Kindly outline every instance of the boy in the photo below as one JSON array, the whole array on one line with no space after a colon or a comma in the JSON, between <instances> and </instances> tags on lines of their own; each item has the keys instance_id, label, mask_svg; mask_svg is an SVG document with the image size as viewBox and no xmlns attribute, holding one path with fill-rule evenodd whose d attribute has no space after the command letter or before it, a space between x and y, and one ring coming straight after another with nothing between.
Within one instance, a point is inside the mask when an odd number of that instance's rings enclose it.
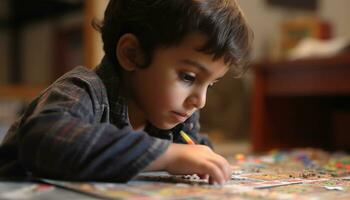
<instances>
[{"instance_id":1,"label":"boy","mask_svg":"<svg viewBox=\"0 0 350 200\"><path fill-rule=\"evenodd\" d=\"M111 181L122 182L127 181L142 171L164 170L172 174L197 174L206 179L212 184L222 184L230 178L231 170L228 162L205 145L209 145L209 140L199 135L198 112L205 104L207 88L223 76L232 65L234 70L242 70L250 51L251 33L235 1L223 0L110 0L106 10L103 23L95 25L101 32L104 45L105 56L99 66L94 70L78 67L64 75L43 92L30 104L20 120L12 125L0 149L0 175L16 177L35 176L57 179L87 181ZM197 145L186 145L179 135L180 130L188 133L195 141Z\"/></svg>"}]
</instances>

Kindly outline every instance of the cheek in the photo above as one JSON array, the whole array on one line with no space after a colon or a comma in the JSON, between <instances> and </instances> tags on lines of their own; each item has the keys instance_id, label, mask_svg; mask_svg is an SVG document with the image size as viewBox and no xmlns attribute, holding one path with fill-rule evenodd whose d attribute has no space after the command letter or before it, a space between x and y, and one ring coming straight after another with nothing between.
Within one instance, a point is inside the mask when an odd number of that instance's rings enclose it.
<instances>
[{"instance_id":1,"label":"cheek","mask_svg":"<svg viewBox=\"0 0 350 200\"><path fill-rule=\"evenodd\" d=\"M186 97L186 91L184 88L177 84L173 83L174 84L169 84L168 86L164 85L163 86L161 90L159 91L156 105L163 107L164 108L175 109L173 108L177 109L181 108L182 105Z\"/></svg>"}]
</instances>

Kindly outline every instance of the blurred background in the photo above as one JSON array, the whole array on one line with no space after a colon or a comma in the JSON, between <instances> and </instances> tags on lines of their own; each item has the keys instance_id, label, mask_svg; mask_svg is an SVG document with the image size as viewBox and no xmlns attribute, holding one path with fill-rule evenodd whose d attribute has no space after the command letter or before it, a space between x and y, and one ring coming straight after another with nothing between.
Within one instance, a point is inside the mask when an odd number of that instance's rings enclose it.
<instances>
[{"instance_id":1,"label":"blurred background","mask_svg":"<svg viewBox=\"0 0 350 200\"><path fill-rule=\"evenodd\" d=\"M331 150L349 150L350 146L350 80L350 56L349 52L350 37L349 14L350 1L346 0L238 0L255 35L253 58L249 71L240 80L228 75L209 91L207 105L203 110L201 115L202 131L217 143L224 144L230 149L234 146L240 151L264 151L276 148L309 147L318 147ZM10 125L23 110L30 100L62 74L78 65L82 65L91 68L97 65L103 55L101 40L98 33L92 29L90 22L94 17L101 19L108 0L0 0L0 140Z\"/></svg>"}]
</instances>

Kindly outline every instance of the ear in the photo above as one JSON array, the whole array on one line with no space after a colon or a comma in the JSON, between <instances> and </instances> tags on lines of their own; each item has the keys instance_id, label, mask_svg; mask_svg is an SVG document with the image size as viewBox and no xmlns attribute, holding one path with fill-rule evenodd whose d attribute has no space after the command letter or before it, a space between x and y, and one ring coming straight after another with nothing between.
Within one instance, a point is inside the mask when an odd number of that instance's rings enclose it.
<instances>
[{"instance_id":1,"label":"ear","mask_svg":"<svg viewBox=\"0 0 350 200\"><path fill-rule=\"evenodd\" d=\"M137 38L134 34L128 33L123 35L122 35L119 40L116 47L116 56L119 62L119 63L123 69L128 71L132 71L140 65L143 61L143 53L141 47Z\"/></svg>"}]
</instances>

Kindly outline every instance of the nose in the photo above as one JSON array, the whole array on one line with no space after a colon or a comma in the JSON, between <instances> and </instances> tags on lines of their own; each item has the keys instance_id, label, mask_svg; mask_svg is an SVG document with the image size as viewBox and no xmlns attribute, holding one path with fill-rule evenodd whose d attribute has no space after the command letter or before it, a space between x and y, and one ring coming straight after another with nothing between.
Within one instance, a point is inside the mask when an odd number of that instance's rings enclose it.
<instances>
[{"instance_id":1,"label":"nose","mask_svg":"<svg viewBox=\"0 0 350 200\"><path fill-rule=\"evenodd\" d=\"M194 90L190 96L188 97L188 101L190 105L198 109L200 109L204 107L206 103L206 100L207 88L199 88L195 90Z\"/></svg>"}]
</instances>

